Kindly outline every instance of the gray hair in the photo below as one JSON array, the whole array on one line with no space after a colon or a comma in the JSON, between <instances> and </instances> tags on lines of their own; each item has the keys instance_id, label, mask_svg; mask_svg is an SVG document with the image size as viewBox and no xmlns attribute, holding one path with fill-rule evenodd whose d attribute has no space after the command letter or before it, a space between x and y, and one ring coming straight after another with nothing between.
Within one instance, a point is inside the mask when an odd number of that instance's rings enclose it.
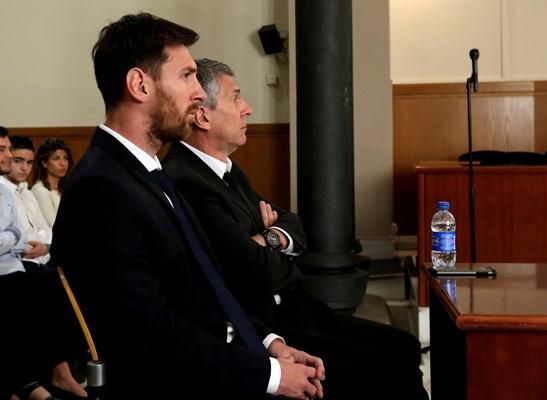
<instances>
[{"instance_id":1,"label":"gray hair","mask_svg":"<svg viewBox=\"0 0 547 400\"><path fill-rule=\"evenodd\" d=\"M203 106L214 110L217 104L216 98L220 90L218 79L221 75L227 75L232 77L235 75L232 69L227 65L218 61L205 58L195 60L197 67L197 78L202 87L207 95L207 99L202 104Z\"/></svg>"}]
</instances>

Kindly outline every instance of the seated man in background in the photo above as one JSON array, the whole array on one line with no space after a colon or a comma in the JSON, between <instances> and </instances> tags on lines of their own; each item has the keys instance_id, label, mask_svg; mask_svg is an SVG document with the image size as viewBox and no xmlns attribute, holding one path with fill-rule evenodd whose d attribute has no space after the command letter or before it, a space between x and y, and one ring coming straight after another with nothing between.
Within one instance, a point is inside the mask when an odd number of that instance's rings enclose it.
<instances>
[{"instance_id":1,"label":"seated man in background","mask_svg":"<svg viewBox=\"0 0 547 400\"><path fill-rule=\"evenodd\" d=\"M40 266L46 265L50 261L49 248L52 237L52 231L41 212L37 200L29 189L26 181L32 169L34 161L34 147L30 138L21 136L11 136L12 153L13 159L11 165L11 171L0 177L0 183L4 184L11 191L14 196L17 207L19 217L24 228L27 238L26 246L25 250L22 254L22 261L28 273L35 270Z\"/></svg>"},{"instance_id":2,"label":"seated man in background","mask_svg":"<svg viewBox=\"0 0 547 400\"><path fill-rule=\"evenodd\" d=\"M50 394L55 394L64 399L76 399L87 394L74 379L66 361L71 355L71 350L67 351L66 343L72 339L66 339L74 333L62 324L64 317L59 318L61 313L71 311L63 306L68 304L64 294L55 289L49 276L40 276L26 273L20 258L26 247L26 229L20 221L14 196L6 186L0 184L0 314L1 318L0 341L0 398L16 392L18 398L35 400L54 399ZM12 154L7 130L0 126L0 177L10 173L12 166Z\"/></svg>"},{"instance_id":3,"label":"seated man in background","mask_svg":"<svg viewBox=\"0 0 547 400\"><path fill-rule=\"evenodd\" d=\"M163 162L164 168L192 206L215 249L230 288L248 312L265 321L286 338L305 350L320 355L329 371L329 377L324 383L326 399L390 398L427 399L419 368L421 359L419 342L412 335L387 325L353 317L337 315L325 304L302 292L298 286L303 277L291 258L305 251L305 236L298 216L273 205L254 192L243 171L228 156L245 144L247 119L253 111L242 97L231 69L226 65L210 59L197 60L199 80L208 97L200 106L188 134L182 141L173 143Z\"/></svg>"}]
</instances>

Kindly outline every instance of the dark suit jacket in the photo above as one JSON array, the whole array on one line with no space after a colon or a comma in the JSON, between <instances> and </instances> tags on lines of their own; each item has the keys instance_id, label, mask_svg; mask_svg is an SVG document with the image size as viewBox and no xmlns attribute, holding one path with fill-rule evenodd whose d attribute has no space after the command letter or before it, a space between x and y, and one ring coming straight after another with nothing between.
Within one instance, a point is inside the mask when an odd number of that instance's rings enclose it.
<instances>
[{"instance_id":1,"label":"dark suit jacket","mask_svg":"<svg viewBox=\"0 0 547 400\"><path fill-rule=\"evenodd\" d=\"M97 128L89 148L71 174L64 192L54 228L52 254L56 263L64 267L97 342L99 354L107 364L107 384L112 398L145 399L195 398L198 393L205 399L223 393L243 393L260 398L265 392L270 372L269 358L238 345L226 343L226 317L202 271L190 253L178 220L160 187L136 158L112 136ZM202 243L214 261L210 247L189 207L181 201Z\"/></svg>"},{"instance_id":2,"label":"dark suit jacket","mask_svg":"<svg viewBox=\"0 0 547 400\"><path fill-rule=\"evenodd\" d=\"M259 305L274 304L272 294L280 293L284 302L279 306L274 306L269 324L290 343L305 351L323 358L328 372L324 385L326 398L337 399L376 398L427 398L421 382L421 373L419 369L419 343L413 336L386 325L344 315L337 315L325 304L299 289L300 273L289 257L259 245L250 237L263 229L258 204L262 198L253 191L243 172L234 163L231 174L247 200L242 200L240 196L223 182L202 160L180 143L174 143L164 160L164 166L175 182L180 191L190 203L215 249L231 288L246 308L260 312ZM297 249L304 250L304 235L298 216L274 206L279 214L279 220L276 224L289 233L294 240ZM392 377L393 365L397 365L397 379ZM386 359L395 360L386 369L384 365ZM363 390L363 376L368 381ZM386 358L386 348L391 355ZM381 397L388 390L388 395Z\"/></svg>"},{"instance_id":3,"label":"dark suit jacket","mask_svg":"<svg viewBox=\"0 0 547 400\"><path fill-rule=\"evenodd\" d=\"M253 207L248 206L243 200L198 157L181 143L177 142L172 144L163 162L164 169L170 176L183 196L187 199L200 221L212 244L224 270L227 283L247 311L270 324L275 305L273 294L280 294L298 284L302 279L301 274L291 257L259 245L250 237L263 231L264 227L259 208L259 201L264 199L254 191L242 170L234 162L231 172L232 177L237 181L244 195ZM288 232L294 241L295 250L305 252L305 236L298 216L273 205L279 216L278 221L274 224Z\"/></svg>"}]
</instances>

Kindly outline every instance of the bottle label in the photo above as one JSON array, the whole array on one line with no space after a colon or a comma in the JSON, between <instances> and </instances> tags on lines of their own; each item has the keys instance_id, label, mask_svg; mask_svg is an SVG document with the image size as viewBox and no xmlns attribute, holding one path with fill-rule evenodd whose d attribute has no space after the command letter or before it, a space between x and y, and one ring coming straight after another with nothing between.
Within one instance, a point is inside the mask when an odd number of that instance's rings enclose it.
<instances>
[{"instance_id":1,"label":"bottle label","mask_svg":"<svg viewBox=\"0 0 547 400\"><path fill-rule=\"evenodd\" d=\"M452 279L441 280L441 285L444 289L452 302L455 303L457 302L457 284L456 280Z\"/></svg>"},{"instance_id":2,"label":"bottle label","mask_svg":"<svg viewBox=\"0 0 547 400\"><path fill-rule=\"evenodd\" d=\"M456 245L455 238L456 240L455 232L432 232L432 250L442 252L454 252L456 249Z\"/></svg>"}]
</instances>

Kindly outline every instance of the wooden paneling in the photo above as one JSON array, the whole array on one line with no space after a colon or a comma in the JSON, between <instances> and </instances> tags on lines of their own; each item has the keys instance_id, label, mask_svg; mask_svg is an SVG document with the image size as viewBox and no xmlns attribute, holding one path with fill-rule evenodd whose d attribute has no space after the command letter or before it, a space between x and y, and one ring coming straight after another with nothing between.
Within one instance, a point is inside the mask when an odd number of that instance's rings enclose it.
<instances>
[{"instance_id":1,"label":"wooden paneling","mask_svg":"<svg viewBox=\"0 0 547 400\"><path fill-rule=\"evenodd\" d=\"M9 132L11 136L18 135L27 136L31 138L36 148L37 149L42 142L48 138L53 137L57 137L63 139L70 148L75 161L78 161L88 147L92 135L95 130L95 127L83 126L78 127L41 127L19 128L9 128Z\"/></svg>"},{"instance_id":2,"label":"wooden paneling","mask_svg":"<svg viewBox=\"0 0 547 400\"><path fill-rule=\"evenodd\" d=\"M416 84L394 85L393 92L394 148L394 218L399 226L399 233L405 235L417 235L417 183L414 166L423 161L436 161L455 160L468 149L467 128L467 108L465 84L442 83L440 84ZM547 82L541 82L486 82L480 84L480 92L472 94L473 144L474 150L527 151L547 152Z\"/></svg>"},{"instance_id":3,"label":"wooden paneling","mask_svg":"<svg viewBox=\"0 0 547 400\"><path fill-rule=\"evenodd\" d=\"M547 166L475 166L474 171L476 239L476 250L477 262L547 262L547 183ZM418 234L418 263L431 262L431 240L430 221L436 209L436 202L440 200L449 201L451 212L455 215L457 224L456 239L457 262L470 262L470 237L468 187L468 168L457 165L437 164L429 163L417 166L419 186L419 196L418 213L419 217ZM424 274L420 271L419 280L419 301L422 306L427 304L427 288Z\"/></svg>"},{"instance_id":4,"label":"wooden paneling","mask_svg":"<svg viewBox=\"0 0 547 400\"><path fill-rule=\"evenodd\" d=\"M289 124L255 124L249 126L247 133L248 140L246 144L232 155L233 160L246 172L254 189L265 198L286 209L290 209L290 165Z\"/></svg>"},{"instance_id":5,"label":"wooden paneling","mask_svg":"<svg viewBox=\"0 0 547 400\"><path fill-rule=\"evenodd\" d=\"M288 209L290 205L290 171L289 148L289 124L249 124L247 132L247 144L234 153L232 158L245 170L254 188L267 199L280 206ZM30 137L37 148L47 137L60 137L70 146L75 161L79 160L89 145L95 127L33 127L31 128L9 128L10 135L22 135ZM167 149L166 145L158 154L161 160Z\"/></svg>"}]
</instances>

